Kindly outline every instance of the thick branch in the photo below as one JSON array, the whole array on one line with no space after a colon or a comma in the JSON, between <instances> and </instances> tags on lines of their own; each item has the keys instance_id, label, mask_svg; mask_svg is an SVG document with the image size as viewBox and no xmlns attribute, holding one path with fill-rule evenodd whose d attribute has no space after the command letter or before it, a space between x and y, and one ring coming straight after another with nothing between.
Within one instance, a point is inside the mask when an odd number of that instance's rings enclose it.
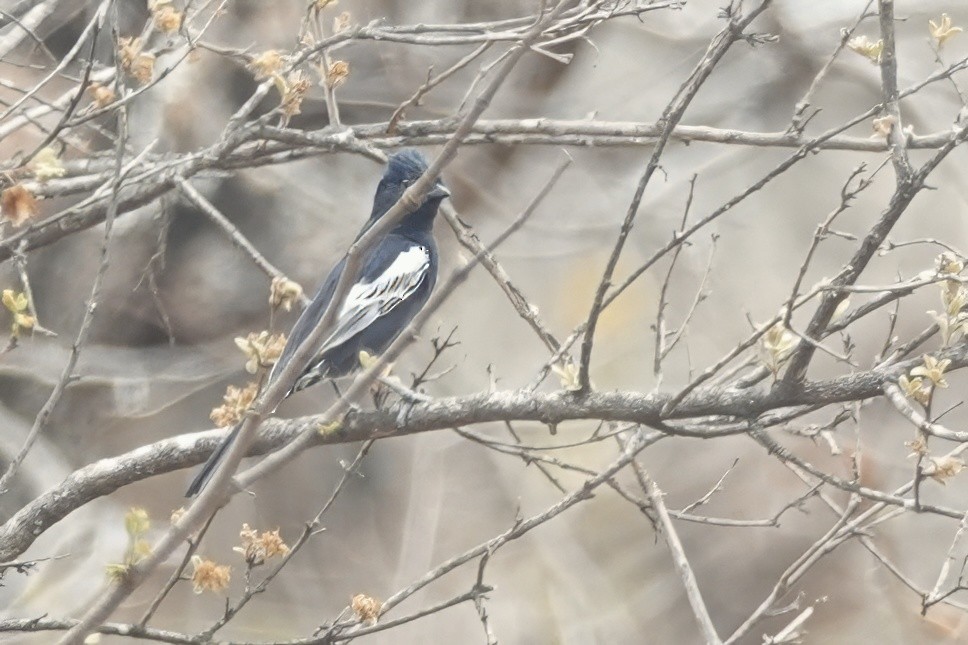
<instances>
[{"instance_id":1,"label":"thick branch","mask_svg":"<svg viewBox=\"0 0 968 645\"><path fill-rule=\"evenodd\" d=\"M398 426L396 409L351 413L338 430L312 434L312 446L352 442L390 436L400 436L488 422L531 421L555 425L574 420L601 420L638 423L658 427L668 433L704 438L745 432L746 424L740 423L723 428L677 430L663 424L662 410L672 397L671 393L595 392L579 397L568 392L536 393L518 390L442 398L415 405L408 414L406 425ZM64 482L32 501L0 527L0 561L12 560L24 552L40 534L84 504L133 482L164 473L191 467L205 460L224 432L215 430L172 437L115 457L101 460L72 473ZM919 358L902 363L823 381L803 383L801 389L729 389L706 387L695 390L673 410L671 419L731 416L749 420L772 410L802 405L825 405L880 396L885 382L893 382L899 375L922 363ZM323 418L318 415L289 420L269 419L262 426L260 435L249 451L250 455L264 454L289 443L295 437L319 428ZM941 354L940 358L952 359L951 370L968 365L968 343Z\"/></svg>"}]
</instances>

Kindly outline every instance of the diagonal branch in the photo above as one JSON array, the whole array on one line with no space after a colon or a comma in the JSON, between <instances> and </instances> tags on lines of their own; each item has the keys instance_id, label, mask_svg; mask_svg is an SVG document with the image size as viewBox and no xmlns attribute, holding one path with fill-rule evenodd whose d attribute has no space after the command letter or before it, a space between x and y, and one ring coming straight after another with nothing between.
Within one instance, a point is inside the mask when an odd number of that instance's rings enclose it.
<instances>
[{"instance_id":1,"label":"diagonal branch","mask_svg":"<svg viewBox=\"0 0 968 645\"><path fill-rule=\"evenodd\" d=\"M600 281L586 323L580 358L578 380L581 392L587 392L590 387L589 369L594 338L606 293L611 284L613 274L638 212L645 191L659 164L673 130L678 124L689 105L713 70L733 44L744 37L743 31L769 6L772 0L763 0L744 17L727 16L728 24L713 40L702 58L672 100L666 107L659 119L662 129L650 159L636 189L622 224L619 234Z\"/></svg>"},{"instance_id":2,"label":"diagonal branch","mask_svg":"<svg viewBox=\"0 0 968 645\"><path fill-rule=\"evenodd\" d=\"M722 641L718 635L700 591L695 576L663 499L663 493L644 469L639 469L645 488L664 538L672 556L673 563L683 582L689 603L705 640L707 644L721 644Z\"/></svg>"},{"instance_id":3,"label":"diagonal branch","mask_svg":"<svg viewBox=\"0 0 968 645\"><path fill-rule=\"evenodd\" d=\"M91 631L114 611L180 543L230 496L229 485L233 473L248 449L264 416L276 407L296 379L320 340L328 334L357 273L363 253L407 213L415 209L436 180L442 169L456 156L457 148L515 66L542 34L543 30L565 9L567 3L563 0L542 17L524 36L464 117L451 139L421 178L411 186L383 218L356 241L347 253L344 272L334 290L333 296L317 327L297 349L291 361L274 382L261 395L240 427L237 438L207 487L175 525L171 527L154 547L151 555L129 569L125 577L108 588L80 621L60 641L61 645L80 645ZM377 375L372 369L367 371L369 380L357 379L357 390L364 390ZM331 422L348 403L342 398L327 416Z\"/></svg>"}]
</instances>

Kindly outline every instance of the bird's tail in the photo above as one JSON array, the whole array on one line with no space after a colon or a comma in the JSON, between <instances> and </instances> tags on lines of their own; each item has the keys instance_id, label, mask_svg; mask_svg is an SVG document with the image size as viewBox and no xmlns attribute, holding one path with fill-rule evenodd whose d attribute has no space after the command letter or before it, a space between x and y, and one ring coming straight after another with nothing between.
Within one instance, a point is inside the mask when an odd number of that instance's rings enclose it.
<instances>
[{"instance_id":1,"label":"bird's tail","mask_svg":"<svg viewBox=\"0 0 968 645\"><path fill-rule=\"evenodd\" d=\"M198 494L202 490L216 470L220 462L235 439L240 429L241 424L237 424L225 438L221 442L202 467L191 483L186 493L186 497L192 497Z\"/></svg>"}]
</instances>

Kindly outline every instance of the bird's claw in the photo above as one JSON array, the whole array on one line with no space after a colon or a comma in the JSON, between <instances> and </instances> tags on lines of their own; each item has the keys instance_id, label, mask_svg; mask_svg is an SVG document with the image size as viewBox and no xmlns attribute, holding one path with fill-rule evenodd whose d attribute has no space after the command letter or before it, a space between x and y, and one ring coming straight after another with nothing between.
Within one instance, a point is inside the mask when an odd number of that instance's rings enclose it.
<instances>
[{"instance_id":1,"label":"bird's claw","mask_svg":"<svg viewBox=\"0 0 968 645\"><path fill-rule=\"evenodd\" d=\"M409 419L414 406L419 403L427 403L433 399L429 396L406 387L398 379L391 377L380 377L381 384L398 395L400 399L398 403L399 407L396 419L398 429L405 427Z\"/></svg>"},{"instance_id":2,"label":"bird's claw","mask_svg":"<svg viewBox=\"0 0 968 645\"><path fill-rule=\"evenodd\" d=\"M399 403L399 410L396 419L396 424L398 429L403 429L407 425L411 413L416 402L402 399Z\"/></svg>"},{"instance_id":3,"label":"bird's claw","mask_svg":"<svg viewBox=\"0 0 968 645\"><path fill-rule=\"evenodd\" d=\"M432 398L427 395L409 388L404 385L398 378L383 376L378 379L381 384L399 396L402 400L410 402L411 404L431 402Z\"/></svg>"}]
</instances>

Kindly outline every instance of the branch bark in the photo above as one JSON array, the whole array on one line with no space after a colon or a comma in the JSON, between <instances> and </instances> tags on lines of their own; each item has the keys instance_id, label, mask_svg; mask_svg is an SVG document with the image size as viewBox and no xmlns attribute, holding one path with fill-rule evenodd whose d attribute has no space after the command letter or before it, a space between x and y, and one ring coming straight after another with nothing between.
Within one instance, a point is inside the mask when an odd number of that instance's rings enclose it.
<instances>
[{"instance_id":1,"label":"branch bark","mask_svg":"<svg viewBox=\"0 0 968 645\"><path fill-rule=\"evenodd\" d=\"M532 421L556 426L568 421L593 420L640 423L677 436L708 438L746 432L747 424L737 423L720 430L679 429L669 421L722 415L751 420L772 411L802 405L819 406L880 396L885 382L894 382L899 375L922 363L920 358L905 362L818 382L805 382L798 390L706 387L695 390L666 417L661 412L674 394L621 391L593 392L580 397L566 391L535 393L525 389L435 399L412 407L403 426L398 425L396 408L350 413L339 428L322 434L316 431L325 420L323 414L287 420L267 419L248 455L259 455L276 450L302 434L312 438L306 447L346 443L448 429L473 424L512 421ZM24 552L40 534L83 505L133 482L203 463L225 432L221 429L175 436L115 457L99 460L73 473L64 482L26 505L0 528L0 561L12 560ZM950 370L968 366L968 343L941 353L940 358L952 360Z\"/></svg>"}]
</instances>

